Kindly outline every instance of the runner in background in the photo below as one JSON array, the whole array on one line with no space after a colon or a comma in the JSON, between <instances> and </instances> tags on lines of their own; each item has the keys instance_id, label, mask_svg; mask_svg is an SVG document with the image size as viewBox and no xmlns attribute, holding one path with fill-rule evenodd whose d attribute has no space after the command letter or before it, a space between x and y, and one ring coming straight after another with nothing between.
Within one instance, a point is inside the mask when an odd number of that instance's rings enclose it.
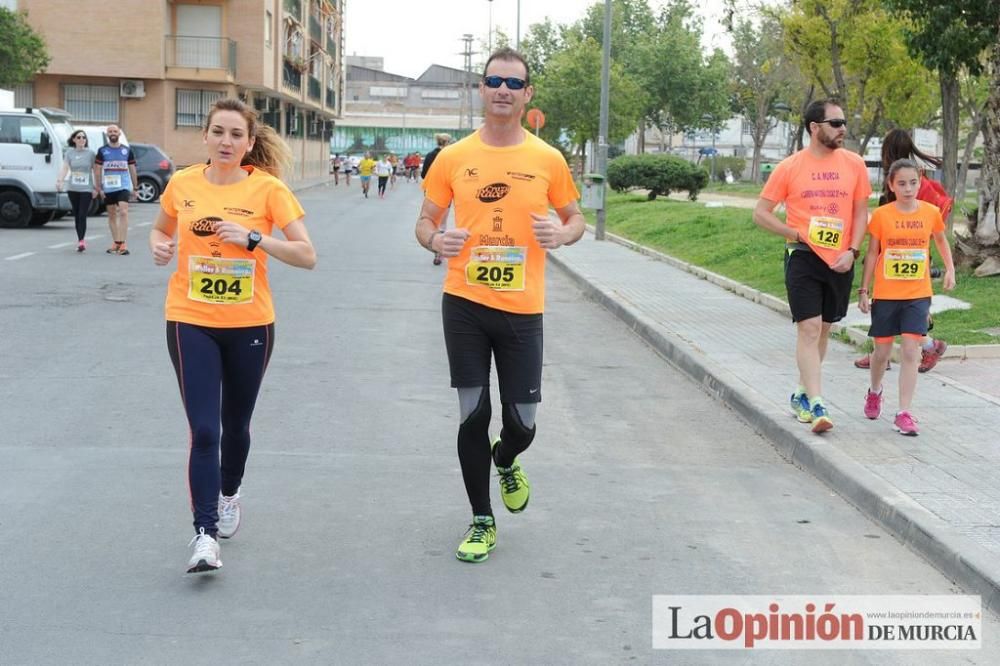
<instances>
[{"instance_id":1,"label":"runner in background","mask_svg":"<svg viewBox=\"0 0 1000 666\"><path fill-rule=\"evenodd\" d=\"M452 137L446 133L439 133L434 135L436 147L430 151L424 159L421 171L421 180L425 180L432 164L441 150L452 141ZM447 228L447 223L448 211L446 211L440 222L439 228L443 230ZM441 265L442 259L440 253L435 253L432 262L435 265Z\"/></svg>"},{"instance_id":2,"label":"runner in background","mask_svg":"<svg viewBox=\"0 0 1000 666\"><path fill-rule=\"evenodd\" d=\"M109 254L130 255L127 245L129 202L137 200L137 178L135 157L130 147L119 143L121 131L117 125L110 125L106 128L107 144L97 149L94 165L94 179L98 196L104 199L107 210L109 227L112 238L112 245L105 251Z\"/></svg>"},{"instance_id":3,"label":"runner in background","mask_svg":"<svg viewBox=\"0 0 1000 666\"><path fill-rule=\"evenodd\" d=\"M76 232L78 239L77 252L82 254L86 249L85 239L87 228L87 218L92 199L97 196L93 177L96 155L88 146L88 140L85 132L79 129L69 138L69 148L66 152L64 162L57 180L57 191L63 191L68 177L68 195L70 199L74 216Z\"/></svg>"}]
</instances>

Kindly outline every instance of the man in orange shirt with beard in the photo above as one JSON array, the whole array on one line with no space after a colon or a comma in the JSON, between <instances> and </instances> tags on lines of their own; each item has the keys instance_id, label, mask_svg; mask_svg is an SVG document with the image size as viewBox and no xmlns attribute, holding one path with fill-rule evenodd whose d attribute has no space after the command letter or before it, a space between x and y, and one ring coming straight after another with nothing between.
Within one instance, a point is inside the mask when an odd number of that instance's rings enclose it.
<instances>
[{"instance_id":1,"label":"man in orange shirt with beard","mask_svg":"<svg viewBox=\"0 0 1000 666\"><path fill-rule=\"evenodd\" d=\"M854 265L866 230L868 200L871 188L865 163L858 154L842 149L847 127L844 112L837 102L827 100L810 103L804 116L805 125L810 134L810 145L781 162L770 176L753 213L754 222L763 228L786 238L785 279L789 305L797 330L796 358L800 382L790 399L791 408L801 422L811 423L813 433L823 433L834 426L821 394L821 366L827 347L830 325L846 316L853 278ZM780 201L785 203L787 223L776 217L773 210Z\"/></svg>"},{"instance_id":2,"label":"man in orange shirt with beard","mask_svg":"<svg viewBox=\"0 0 1000 666\"><path fill-rule=\"evenodd\" d=\"M452 386L458 390L461 420L457 452L474 519L455 555L464 562L482 562L496 544L496 528L490 502L489 481L491 461L499 473L502 502L514 514L526 508L531 490L517 456L527 449L535 436L535 412L540 400L545 259L547 251L578 241L586 226L577 204L579 194L562 153L522 129L521 116L533 93L527 64L520 53L505 47L489 56L480 86L485 122L475 133L440 150L424 182L426 196L414 231L421 246L449 260L441 307ZM502 431L491 443L489 433L491 413L489 382L491 356L496 360L502 408ZM455 209L455 227L444 231L439 225L451 203ZM559 219L548 216L549 206L555 209Z\"/></svg>"}]
</instances>

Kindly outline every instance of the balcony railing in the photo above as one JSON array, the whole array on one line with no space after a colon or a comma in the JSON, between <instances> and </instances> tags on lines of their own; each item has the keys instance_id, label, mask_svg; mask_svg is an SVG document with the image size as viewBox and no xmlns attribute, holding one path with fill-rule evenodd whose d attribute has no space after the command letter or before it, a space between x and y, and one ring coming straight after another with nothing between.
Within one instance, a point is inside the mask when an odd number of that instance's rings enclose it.
<instances>
[{"instance_id":1,"label":"balcony railing","mask_svg":"<svg viewBox=\"0 0 1000 666\"><path fill-rule=\"evenodd\" d=\"M231 39L219 37L202 37L178 35L167 35L165 39L166 53L166 67L174 67L204 69L219 69L227 71L234 78L236 74L236 49L237 43Z\"/></svg>"},{"instance_id":2,"label":"balcony railing","mask_svg":"<svg viewBox=\"0 0 1000 666\"><path fill-rule=\"evenodd\" d=\"M288 86L297 90L301 90L302 80L302 73L290 62L287 59L283 61L283 83Z\"/></svg>"},{"instance_id":3,"label":"balcony railing","mask_svg":"<svg viewBox=\"0 0 1000 666\"><path fill-rule=\"evenodd\" d=\"M302 8L301 4L301 0L284 0L284 6L285 12L292 15L297 20L301 21Z\"/></svg>"},{"instance_id":4,"label":"balcony railing","mask_svg":"<svg viewBox=\"0 0 1000 666\"><path fill-rule=\"evenodd\" d=\"M321 89L321 84L319 80L313 76L309 76L308 81L308 97L319 102L322 100Z\"/></svg>"}]
</instances>

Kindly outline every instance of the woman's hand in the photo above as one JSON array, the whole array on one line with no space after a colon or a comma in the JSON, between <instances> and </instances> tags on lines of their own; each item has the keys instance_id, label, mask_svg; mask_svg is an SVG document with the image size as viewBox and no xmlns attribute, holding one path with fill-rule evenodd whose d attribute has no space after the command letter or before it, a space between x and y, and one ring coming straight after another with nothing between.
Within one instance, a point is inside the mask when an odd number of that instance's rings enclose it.
<instances>
[{"instance_id":1,"label":"woman's hand","mask_svg":"<svg viewBox=\"0 0 1000 666\"><path fill-rule=\"evenodd\" d=\"M235 222L227 221L220 221L215 223L215 232L221 241L235 245L244 249L248 247L250 229Z\"/></svg>"}]
</instances>

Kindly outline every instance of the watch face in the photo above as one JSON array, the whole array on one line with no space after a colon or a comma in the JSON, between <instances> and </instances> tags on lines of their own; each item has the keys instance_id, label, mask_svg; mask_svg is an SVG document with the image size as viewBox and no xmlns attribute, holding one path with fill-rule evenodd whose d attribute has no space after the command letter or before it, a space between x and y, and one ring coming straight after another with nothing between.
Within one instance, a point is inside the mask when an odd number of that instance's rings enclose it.
<instances>
[{"instance_id":1,"label":"watch face","mask_svg":"<svg viewBox=\"0 0 1000 666\"><path fill-rule=\"evenodd\" d=\"M258 242L260 241L262 237L259 231L254 230L249 233L249 238L253 241Z\"/></svg>"}]
</instances>

